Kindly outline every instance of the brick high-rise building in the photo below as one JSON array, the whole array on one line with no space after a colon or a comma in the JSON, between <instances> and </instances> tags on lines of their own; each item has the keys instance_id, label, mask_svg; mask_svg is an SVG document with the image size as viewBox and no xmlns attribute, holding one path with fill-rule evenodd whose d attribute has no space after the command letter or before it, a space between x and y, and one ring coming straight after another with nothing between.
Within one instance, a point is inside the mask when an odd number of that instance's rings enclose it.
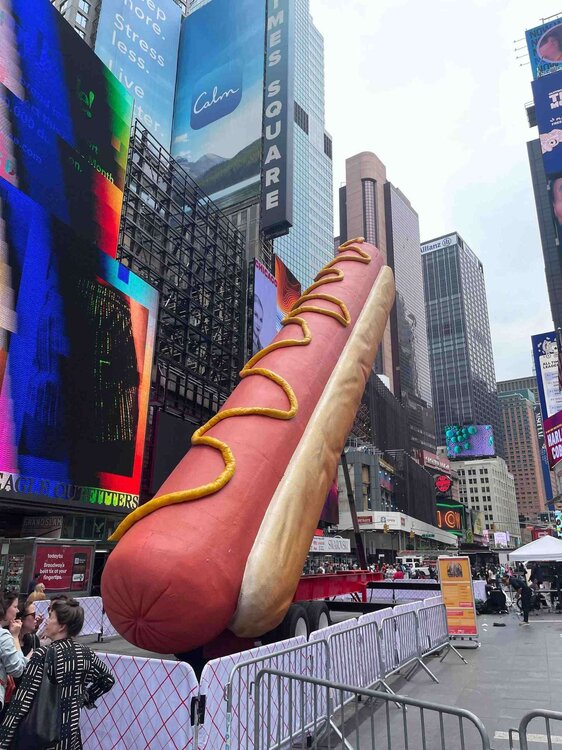
<instances>
[{"instance_id":1,"label":"brick high-rise building","mask_svg":"<svg viewBox=\"0 0 562 750\"><path fill-rule=\"evenodd\" d=\"M507 465L514 477L519 514L533 521L537 514L545 510L546 497L543 479L532 392L528 391L530 398L521 393L506 393L499 396L504 435L504 441Z\"/></svg>"}]
</instances>

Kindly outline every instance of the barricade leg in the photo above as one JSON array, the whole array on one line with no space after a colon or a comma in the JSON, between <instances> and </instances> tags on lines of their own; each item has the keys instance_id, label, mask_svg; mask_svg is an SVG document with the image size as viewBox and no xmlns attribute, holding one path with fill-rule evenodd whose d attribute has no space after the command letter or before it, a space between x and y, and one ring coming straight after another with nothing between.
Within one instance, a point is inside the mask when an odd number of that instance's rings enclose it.
<instances>
[{"instance_id":1,"label":"barricade leg","mask_svg":"<svg viewBox=\"0 0 562 750\"><path fill-rule=\"evenodd\" d=\"M441 663L450 651L453 651L461 660L464 664L468 664L468 663L459 651L450 643L445 644L444 652L440 659Z\"/></svg>"}]
</instances>

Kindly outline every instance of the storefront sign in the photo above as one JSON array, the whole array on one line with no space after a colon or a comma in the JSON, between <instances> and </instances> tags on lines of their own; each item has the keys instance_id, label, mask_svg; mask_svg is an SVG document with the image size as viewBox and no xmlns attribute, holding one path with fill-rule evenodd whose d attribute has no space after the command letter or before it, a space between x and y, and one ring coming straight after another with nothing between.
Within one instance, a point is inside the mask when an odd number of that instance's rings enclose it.
<instances>
[{"instance_id":1,"label":"storefront sign","mask_svg":"<svg viewBox=\"0 0 562 750\"><path fill-rule=\"evenodd\" d=\"M87 590L89 582L93 551L92 547L84 546L44 545L42 544L37 547L35 563L35 571L39 573L39 581L45 585L46 592L67 591L83 592Z\"/></svg>"},{"instance_id":2,"label":"storefront sign","mask_svg":"<svg viewBox=\"0 0 562 750\"><path fill-rule=\"evenodd\" d=\"M448 493L451 488L452 484L452 479L448 476L444 474L437 476L434 481L435 487L438 493L444 494Z\"/></svg>"},{"instance_id":3,"label":"storefront sign","mask_svg":"<svg viewBox=\"0 0 562 750\"><path fill-rule=\"evenodd\" d=\"M448 632L450 636L478 636L470 564L468 557L451 557L439 556L438 562L439 577L443 599L447 614Z\"/></svg>"},{"instance_id":4,"label":"storefront sign","mask_svg":"<svg viewBox=\"0 0 562 750\"><path fill-rule=\"evenodd\" d=\"M62 530L63 520L62 516L28 516L23 519L21 534L22 537L37 537L60 538Z\"/></svg>"},{"instance_id":5,"label":"storefront sign","mask_svg":"<svg viewBox=\"0 0 562 750\"><path fill-rule=\"evenodd\" d=\"M373 524L373 519L372 515L359 515L358 514L357 519L359 525L369 524Z\"/></svg>"},{"instance_id":6,"label":"storefront sign","mask_svg":"<svg viewBox=\"0 0 562 750\"><path fill-rule=\"evenodd\" d=\"M312 541L310 552L325 553L349 553L351 550L350 540L339 537L323 537L315 536Z\"/></svg>"}]
</instances>

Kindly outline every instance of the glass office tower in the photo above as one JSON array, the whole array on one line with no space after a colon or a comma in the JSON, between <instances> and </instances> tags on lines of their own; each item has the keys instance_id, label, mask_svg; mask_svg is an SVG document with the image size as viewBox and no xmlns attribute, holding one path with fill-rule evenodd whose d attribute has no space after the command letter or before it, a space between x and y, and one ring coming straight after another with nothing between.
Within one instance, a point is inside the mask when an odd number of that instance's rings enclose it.
<instances>
[{"instance_id":1,"label":"glass office tower","mask_svg":"<svg viewBox=\"0 0 562 750\"><path fill-rule=\"evenodd\" d=\"M309 0L294 0L295 13L294 76L295 120L294 129L293 226L288 235L274 240L274 250L288 266L305 288L311 284L315 275L333 256L333 199L332 144L330 137L325 130L324 85L324 39L315 26L310 15Z\"/></svg>"},{"instance_id":2,"label":"glass office tower","mask_svg":"<svg viewBox=\"0 0 562 750\"><path fill-rule=\"evenodd\" d=\"M445 426L453 424L489 424L493 427L497 454L504 458L503 432L500 416L484 277L483 265L471 249L457 233L453 233L421 244L431 373L437 442L443 444Z\"/></svg>"}]
</instances>

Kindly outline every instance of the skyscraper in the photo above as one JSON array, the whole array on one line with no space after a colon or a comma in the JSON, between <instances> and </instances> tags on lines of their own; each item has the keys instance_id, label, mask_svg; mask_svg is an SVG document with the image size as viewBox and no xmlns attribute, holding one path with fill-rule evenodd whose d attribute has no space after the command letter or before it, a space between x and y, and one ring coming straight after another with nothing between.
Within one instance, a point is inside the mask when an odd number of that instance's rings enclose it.
<instances>
[{"instance_id":1,"label":"skyscraper","mask_svg":"<svg viewBox=\"0 0 562 750\"><path fill-rule=\"evenodd\" d=\"M376 364L376 370L389 378L393 392L407 409L412 449L435 451L435 431L433 413L421 258L419 252L419 218L405 195L387 180L385 166L374 153L363 152L346 160L346 185L340 189L340 241L361 235L378 247L395 273L396 285L396 301Z\"/></svg>"},{"instance_id":2,"label":"skyscraper","mask_svg":"<svg viewBox=\"0 0 562 750\"><path fill-rule=\"evenodd\" d=\"M457 233L452 233L421 244L430 361L437 441L443 440L445 426L455 424L489 424L493 427L497 453L503 457L503 432L500 418L483 267L481 261Z\"/></svg>"},{"instance_id":3,"label":"skyscraper","mask_svg":"<svg viewBox=\"0 0 562 750\"><path fill-rule=\"evenodd\" d=\"M310 15L309 0L294 0L295 23L294 60L294 98L293 183L293 226L288 235L274 240L274 250L300 281L303 289L311 284L315 275L333 256L333 206L332 141L325 128L324 42Z\"/></svg>"},{"instance_id":4,"label":"skyscraper","mask_svg":"<svg viewBox=\"0 0 562 750\"><path fill-rule=\"evenodd\" d=\"M505 394L510 395L517 393L529 399L532 394L533 408L541 462L541 470L546 499L547 503L552 500L553 494L553 477L549 469L541 411L540 407L536 377L534 375L526 377L502 381L498 381L497 385L498 393L500 397Z\"/></svg>"},{"instance_id":5,"label":"skyscraper","mask_svg":"<svg viewBox=\"0 0 562 750\"><path fill-rule=\"evenodd\" d=\"M509 470L514 475L518 510L520 515L524 515L529 519L534 520L537 514L545 510L545 490L543 481L539 446L534 411L534 396L530 390L525 396L524 392L507 393L499 395L507 463Z\"/></svg>"}]
</instances>

